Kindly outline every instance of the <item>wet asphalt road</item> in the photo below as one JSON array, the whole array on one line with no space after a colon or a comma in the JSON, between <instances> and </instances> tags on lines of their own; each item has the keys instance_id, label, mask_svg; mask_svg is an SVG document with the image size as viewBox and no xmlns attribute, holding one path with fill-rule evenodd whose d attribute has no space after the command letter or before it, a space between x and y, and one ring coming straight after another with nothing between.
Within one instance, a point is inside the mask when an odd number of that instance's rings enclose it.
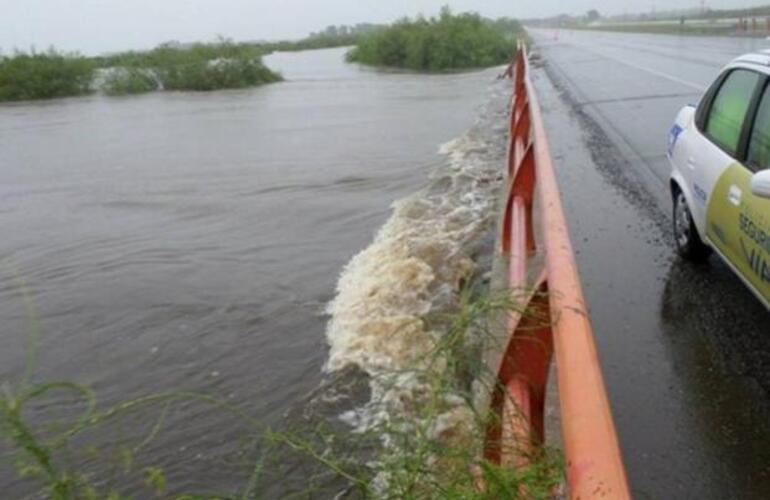
<instances>
[{"instance_id":1,"label":"wet asphalt road","mask_svg":"<svg viewBox=\"0 0 770 500\"><path fill-rule=\"evenodd\" d=\"M694 101L730 59L750 50L770 46L768 41L562 31L556 40L552 31L533 32L544 66L534 73L575 246L633 492L636 498L673 499L725 499L770 498L770 315L716 257L701 267L682 262L675 256L670 235L670 203L666 186L669 168L665 153L667 132L679 107Z\"/></svg>"},{"instance_id":2,"label":"wet asphalt road","mask_svg":"<svg viewBox=\"0 0 770 500\"><path fill-rule=\"evenodd\" d=\"M568 89L574 104L598 122L615 145L621 148L624 156L644 167L634 170L667 208L669 203L666 192L663 197L658 196L660 183L667 183L669 167L665 154L667 133L678 110L687 103L697 103L701 94L730 60L744 53L770 47L770 41L750 38L694 37L573 31L544 31L533 31L540 50L547 58L550 72Z\"/></svg>"}]
</instances>

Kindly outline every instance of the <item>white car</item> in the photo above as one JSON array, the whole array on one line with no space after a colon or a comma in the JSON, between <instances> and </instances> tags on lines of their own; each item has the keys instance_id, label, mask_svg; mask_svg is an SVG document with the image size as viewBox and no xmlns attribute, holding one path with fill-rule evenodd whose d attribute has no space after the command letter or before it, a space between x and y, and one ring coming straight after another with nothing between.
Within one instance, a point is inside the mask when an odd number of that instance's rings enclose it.
<instances>
[{"instance_id":1,"label":"white car","mask_svg":"<svg viewBox=\"0 0 770 500\"><path fill-rule=\"evenodd\" d=\"M672 167L670 185L673 202L673 226L678 252L687 259L705 259L713 250L729 265L766 306L770 309L770 84L770 51L741 56L730 63L706 92L697 106L687 106L680 111L670 132L668 154Z\"/></svg>"}]
</instances>

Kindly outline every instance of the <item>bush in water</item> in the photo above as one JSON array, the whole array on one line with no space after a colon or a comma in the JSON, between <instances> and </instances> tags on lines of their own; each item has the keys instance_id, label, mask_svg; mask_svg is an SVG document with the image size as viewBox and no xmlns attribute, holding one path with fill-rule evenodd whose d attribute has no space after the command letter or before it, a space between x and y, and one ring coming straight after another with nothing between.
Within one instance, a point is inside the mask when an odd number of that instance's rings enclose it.
<instances>
[{"instance_id":1,"label":"bush in water","mask_svg":"<svg viewBox=\"0 0 770 500\"><path fill-rule=\"evenodd\" d=\"M515 46L514 38L524 33L518 21L506 19L495 21L486 20L476 14L467 13L455 15L445 6L437 18L404 18L387 28L364 37L354 49L348 53L348 61L372 65L397 67L425 71L432 71L486 67L504 63L510 58Z\"/></svg>"},{"instance_id":2,"label":"bush in water","mask_svg":"<svg viewBox=\"0 0 770 500\"><path fill-rule=\"evenodd\" d=\"M149 92L159 89L158 82L151 71L138 68L111 68L102 85L103 91L109 95L119 95L136 94Z\"/></svg>"},{"instance_id":3,"label":"bush in water","mask_svg":"<svg viewBox=\"0 0 770 500\"><path fill-rule=\"evenodd\" d=\"M19 52L9 57L0 57L0 101L8 101L46 99L86 94L91 91L91 83L95 69L95 65L91 60L76 54L63 54L51 49L44 53L27 53Z\"/></svg>"},{"instance_id":4,"label":"bush in water","mask_svg":"<svg viewBox=\"0 0 770 500\"><path fill-rule=\"evenodd\" d=\"M210 61L202 60L158 69L159 75L166 90L184 90L205 91L249 87L281 80L280 76L267 68L258 60L241 57L233 59L223 59Z\"/></svg>"},{"instance_id":5,"label":"bush in water","mask_svg":"<svg viewBox=\"0 0 770 500\"><path fill-rule=\"evenodd\" d=\"M101 66L106 67L119 66L145 75L156 74L165 90L184 90L207 91L219 89L250 87L282 80L281 76L267 68L262 62L263 49L253 44L235 43L224 38L215 43L205 44L201 43L185 46L175 43L166 43L148 52L128 52L111 56L101 59Z\"/></svg>"}]
</instances>

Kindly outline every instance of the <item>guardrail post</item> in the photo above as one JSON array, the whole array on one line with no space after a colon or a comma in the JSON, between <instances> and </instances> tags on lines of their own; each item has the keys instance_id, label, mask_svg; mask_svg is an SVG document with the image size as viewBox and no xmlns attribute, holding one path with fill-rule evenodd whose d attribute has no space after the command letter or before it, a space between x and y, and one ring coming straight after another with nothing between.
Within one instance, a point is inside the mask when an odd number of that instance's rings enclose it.
<instances>
[{"instance_id":1,"label":"guardrail post","mask_svg":"<svg viewBox=\"0 0 770 500\"><path fill-rule=\"evenodd\" d=\"M520 298L519 309L509 315L509 339L497 368L498 386L491 395L491 407L500 417L499 422L487 428L485 457L504 465L525 466L536 448L544 441L544 405L549 365L554 355L558 367L561 416L567 466L567 481L570 498L629 499L630 494L591 327L569 236L538 103L529 76L529 66L525 45L519 42L516 57L504 74L513 76L515 93L512 99L507 163L508 185L501 237L501 251L509 258L508 281L511 292ZM532 254L536 249L533 209L536 195L540 211L538 236L546 259L536 283L528 284Z\"/></svg>"}]
</instances>

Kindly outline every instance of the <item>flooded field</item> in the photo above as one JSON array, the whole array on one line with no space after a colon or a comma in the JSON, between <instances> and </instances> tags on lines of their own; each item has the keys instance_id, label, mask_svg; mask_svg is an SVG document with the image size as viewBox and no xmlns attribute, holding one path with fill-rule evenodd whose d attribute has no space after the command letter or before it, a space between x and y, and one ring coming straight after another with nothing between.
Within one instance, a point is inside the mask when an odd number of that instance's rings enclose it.
<instances>
[{"instance_id":1,"label":"flooded field","mask_svg":"<svg viewBox=\"0 0 770 500\"><path fill-rule=\"evenodd\" d=\"M104 406L152 393L183 390L207 393L239 406L264 425L281 426L287 414L299 409L322 380L322 370L354 363L367 370L367 342L354 325L362 280L390 270L367 268L365 253L348 267L339 298L330 309L339 275L352 257L371 243L399 198L395 216L378 235L379 251L392 252L398 268L398 245L419 234L425 260L445 259L450 267L435 281L427 271L416 314L438 303L472 253L468 247L488 225L498 163L504 154L504 105L509 86L494 80L497 70L439 75L382 72L343 63L343 49L271 55L265 63L282 72L287 82L246 90L205 93L167 93L109 99L97 96L0 106L0 315L4 323L0 365L1 378L19 381L26 368L28 343L39 332L33 380L73 380L93 387ZM141 461L164 467L174 489L227 490L243 478L220 465L239 445L239 431L220 411L186 405L165 416L163 431L142 452ZM18 497L28 491L10 468L0 469L0 482ZM148 415L122 424L121 437L147 432ZM62 401L34 408L32 418L50 415ZM388 354L391 364L409 352L396 349ZM405 281L388 294L398 294L411 282ZM327 335L328 309L336 314Z\"/></svg>"}]
</instances>

